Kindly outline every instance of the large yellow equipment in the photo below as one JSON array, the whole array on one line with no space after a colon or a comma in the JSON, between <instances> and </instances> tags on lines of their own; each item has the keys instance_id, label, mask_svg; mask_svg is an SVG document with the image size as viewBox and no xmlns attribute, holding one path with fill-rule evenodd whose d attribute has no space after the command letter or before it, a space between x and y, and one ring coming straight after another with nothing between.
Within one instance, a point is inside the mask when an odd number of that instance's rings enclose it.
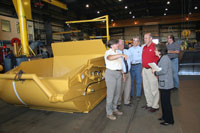
<instances>
[{"instance_id":1,"label":"large yellow equipment","mask_svg":"<svg viewBox=\"0 0 200 133\"><path fill-rule=\"evenodd\" d=\"M18 67L4 74L0 74L0 98L9 103L19 105L24 105L31 108L50 110L65 112L83 112L87 113L97 105L101 100L105 98L106 94L106 88L104 79L105 65L103 56L106 50L105 46L102 42L102 40L90 40L88 41L64 42L57 43L53 43L52 46L54 57L52 58L36 60L24 62Z\"/></svg>"}]
</instances>

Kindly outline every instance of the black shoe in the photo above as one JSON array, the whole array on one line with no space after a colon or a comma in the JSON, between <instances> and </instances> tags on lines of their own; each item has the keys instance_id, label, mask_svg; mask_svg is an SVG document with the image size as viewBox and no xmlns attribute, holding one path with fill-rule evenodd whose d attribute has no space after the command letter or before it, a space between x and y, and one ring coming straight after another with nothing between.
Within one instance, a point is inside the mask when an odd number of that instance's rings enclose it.
<instances>
[{"instance_id":1,"label":"black shoe","mask_svg":"<svg viewBox=\"0 0 200 133\"><path fill-rule=\"evenodd\" d=\"M121 109L121 105L117 105L117 109Z\"/></svg>"},{"instance_id":2,"label":"black shoe","mask_svg":"<svg viewBox=\"0 0 200 133\"><path fill-rule=\"evenodd\" d=\"M130 104L125 104L123 105L131 107L132 105L132 103L128 103Z\"/></svg>"},{"instance_id":3,"label":"black shoe","mask_svg":"<svg viewBox=\"0 0 200 133\"><path fill-rule=\"evenodd\" d=\"M142 106L141 108L147 109L145 110L151 109L151 107L149 107L146 105Z\"/></svg>"},{"instance_id":4,"label":"black shoe","mask_svg":"<svg viewBox=\"0 0 200 133\"><path fill-rule=\"evenodd\" d=\"M174 123L162 122L159 124L166 126L171 125L169 124L173 125Z\"/></svg>"},{"instance_id":5,"label":"black shoe","mask_svg":"<svg viewBox=\"0 0 200 133\"><path fill-rule=\"evenodd\" d=\"M165 120L161 117L157 119L160 121L164 121Z\"/></svg>"},{"instance_id":6,"label":"black shoe","mask_svg":"<svg viewBox=\"0 0 200 133\"><path fill-rule=\"evenodd\" d=\"M159 109L160 108L154 109L156 108L153 108L149 109L149 112L153 112L151 113L158 111Z\"/></svg>"}]
</instances>

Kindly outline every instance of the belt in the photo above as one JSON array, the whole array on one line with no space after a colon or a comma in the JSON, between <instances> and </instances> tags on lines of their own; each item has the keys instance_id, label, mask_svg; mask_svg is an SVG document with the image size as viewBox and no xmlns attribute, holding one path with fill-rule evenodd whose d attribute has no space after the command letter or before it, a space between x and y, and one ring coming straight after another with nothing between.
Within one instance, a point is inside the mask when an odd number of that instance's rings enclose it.
<instances>
[{"instance_id":1,"label":"belt","mask_svg":"<svg viewBox=\"0 0 200 133\"><path fill-rule=\"evenodd\" d=\"M116 71L122 71L120 70L113 70Z\"/></svg>"},{"instance_id":2,"label":"belt","mask_svg":"<svg viewBox=\"0 0 200 133\"><path fill-rule=\"evenodd\" d=\"M148 68L144 67L146 69L150 69L152 68Z\"/></svg>"},{"instance_id":3,"label":"belt","mask_svg":"<svg viewBox=\"0 0 200 133\"><path fill-rule=\"evenodd\" d=\"M138 63L134 64L130 64L134 66L137 65L141 64L142 63Z\"/></svg>"}]
</instances>

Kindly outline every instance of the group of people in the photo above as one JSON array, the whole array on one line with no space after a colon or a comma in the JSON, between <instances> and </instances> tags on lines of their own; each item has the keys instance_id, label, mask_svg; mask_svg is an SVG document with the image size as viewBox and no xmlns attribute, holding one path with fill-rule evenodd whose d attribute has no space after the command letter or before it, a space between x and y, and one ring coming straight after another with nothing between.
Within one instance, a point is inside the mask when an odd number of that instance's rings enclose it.
<instances>
[{"instance_id":1,"label":"group of people","mask_svg":"<svg viewBox=\"0 0 200 133\"><path fill-rule=\"evenodd\" d=\"M170 91L175 88L178 89L179 85L178 72L178 54L181 47L175 43L175 40L173 35L168 36L168 40L166 44L162 43L156 45L152 40L153 40L151 33L146 33L144 36L144 45L140 46L140 42L139 37L133 37L133 46L129 47L129 49L124 49L124 40L110 40L108 43L109 50L107 50L104 57L106 65L105 78L107 88L106 107L107 118L111 120L116 120L116 115L123 115L123 112L119 111L119 108L123 102L125 106L131 106L131 99L135 98L135 99L140 101L142 84L146 101L146 105L142 107L150 112L156 112L159 108L159 96L161 100L162 116L157 120L161 120L161 125L165 125L174 124L171 102L170 101ZM149 66L149 63L155 63L160 68L159 71L154 69ZM136 94L134 94L135 90L136 85Z\"/></svg>"}]
</instances>

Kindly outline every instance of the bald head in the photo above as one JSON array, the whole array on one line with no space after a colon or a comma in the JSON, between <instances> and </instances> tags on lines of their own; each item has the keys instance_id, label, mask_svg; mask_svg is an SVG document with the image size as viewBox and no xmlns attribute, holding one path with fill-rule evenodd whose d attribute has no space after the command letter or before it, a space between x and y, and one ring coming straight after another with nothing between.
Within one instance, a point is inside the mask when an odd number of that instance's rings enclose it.
<instances>
[{"instance_id":1,"label":"bald head","mask_svg":"<svg viewBox=\"0 0 200 133\"><path fill-rule=\"evenodd\" d=\"M152 38L153 40L151 33L146 33L144 36L144 41L147 46L149 46L152 42Z\"/></svg>"}]
</instances>

